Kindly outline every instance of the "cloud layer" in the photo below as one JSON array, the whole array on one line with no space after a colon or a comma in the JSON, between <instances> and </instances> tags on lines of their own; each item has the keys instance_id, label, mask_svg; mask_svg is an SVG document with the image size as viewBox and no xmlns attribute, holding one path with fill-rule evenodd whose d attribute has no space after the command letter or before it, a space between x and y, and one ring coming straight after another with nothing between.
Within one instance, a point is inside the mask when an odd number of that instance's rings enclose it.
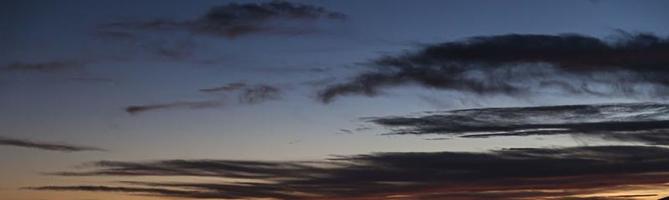
<instances>
[{"instance_id":1,"label":"cloud layer","mask_svg":"<svg viewBox=\"0 0 669 200\"><path fill-rule=\"evenodd\" d=\"M3 137L0 136L0 146L11 146L29 148L42 150L55 151L68 152L91 151L105 151L104 149L93 147L62 144L55 143L37 142L28 140L11 138Z\"/></svg>"},{"instance_id":2,"label":"cloud layer","mask_svg":"<svg viewBox=\"0 0 669 200\"><path fill-rule=\"evenodd\" d=\"M365 118L366 121L390 129L390 134L437 134L451 136L470 137L517 136L567 134L577 136L583 136L629 142L640 142L650 144L669 145L669 104L637 103L635 104L613 104L579 105L529 107L489 108L471 109L424 113L416 116L397 116Z\"/></svg>"},{"instance_id":3,"label":"cloud layer","mask_svg":"<svg viewBox=\"0 0 669 200\"><path fill-rule=\"evenodd\" d=\"M233 3L213 7L206 13L194 19L188 20L174 20L158 19L146 21L124 21L105 24L101 25L98 31L106 35L124 37L128 37L132 31L187 31L191 33L232 38L244 35L260 33L279 34L301 34L316 31L305 21L310 21L324 19L330 19L341 20L346 18L344 14L327 10L321 7L281 1L273 1L265 3L247 3L243 4ZM289 22L297 22L292 24Z\"/></svg>"},{"instance_id":4,"label":"cloud layer","mask_svg":"<svg viewBox=\"0 0 669 200\"><path fill-rule=\"evenodd\" d=\"M339 156L325 161L277 162L221 160L170 160L139 162L102 161L93 164L91 171L55 173L64 176L120 176L129 178L151 176L192 176L218 178L233 178L242 181L198 182L154 182L130 181L120 182L124 186L104 186L88 185L31 187L26 189L64 191L119 192L143 195L155 195L168 197L242 199L262 198L285 199L382 199L386 198L407 199L540 199L580 197L586 195L595 196L612 191L631 191L629 195L654 196L659 194L648 193L648 188L665 189L669 180L669 150L664 148L639 146L598 146L594 147L505 149L486 152L378 153L350 156ZM635 196L609 196L597 197L603 199L629 199ZM641 188L646 189L644 194L631 192Z\"/></svg>"},{"instance_id":5,"label":"cloud layer","mask_svg":"<svg viewBox=\"0 0 669 200\"><path fill-rule=\"evenodd\" d=\"M330 102L340 95L362 95L373 96L378 94L382 88L413 84L429 88L458 91L479 94L528 95L540 93L547 90L571 94L579 94L603 96L623 96L627 97L644 96L667 96L669 83L666 78L669 74L669 39L649 34L634 34L622 33L616 40L609 41L587 36L571 34L557 35L543 35L521 34L474 37L467 40L430 45L417 51L397 56L387 56L373 61L369 70L358 75L348 82L331 85L320 92L320 99L324 102Z\"/></svg>"}]
</instances>

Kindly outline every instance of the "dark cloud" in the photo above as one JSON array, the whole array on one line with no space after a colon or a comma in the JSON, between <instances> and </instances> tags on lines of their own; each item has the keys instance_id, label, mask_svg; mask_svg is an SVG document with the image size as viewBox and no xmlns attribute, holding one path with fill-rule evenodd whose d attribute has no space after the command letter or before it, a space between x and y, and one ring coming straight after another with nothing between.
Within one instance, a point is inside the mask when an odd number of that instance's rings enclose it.
<instances>
[{"instance_id":1,"label":"dark cloud","mask_svg":"<svg viewBox=\"0 0 669 200\"><path fill-rule=\"evenodd\" d=\"M229 93L234 92L238 97L239 104L257 104L272 100L276 100L280 98L282 91L280 88L263 84L250 85L242 82L237 82L233 83L230 83L223 86L210 88L201 89L198 91L209 93L222 92ZM185 108L192 109L197 109L212 108L224 106L225 99L218 99L216 100L192 101L180 101L168 103L157 104L135 105L126 107L125 111L131 114L133 114L150 111L169 109L181 109Z\"/></svg>"},{"instance_id":2,"label":"dark cloud","mask_svg":"<svg viewBox=\"0 0 669 200\"><path fill-rule=\"evenodd\" d=\"M201 92L222 92L220 91L227 92L239 90L247 86L247 84L243 82L237 82L233 83L230 83L223 86L210 88L200 89Z\"/></svg>"},{"instance_id":3,"label":"dark cloud","mask_svg":"<svg viewBox=\"0 0 669 200\"><path fill-rule=\"evenodd\" d=\"M45 187L24 188L24 189L33 190L40 190L63 191L67 191L76 190L80 191L103 192L115 192L132 193L155 194L159 194L173 196L178 196L190 194L192 195L192 193L185 192L181 191L164 189L148 188L124 187L97 186L49 186Z\"/></svg>"},{"instance_id":4,"label":"dark cloud","mask_svg":"<svg viewBox=\"0 0 669 200\"><path fill-rule=\"evenodd\" d=\"M275 100L279 99L281 94L281 90L277 87L272 86L268 85L258 85L250 87L243 90L239 97L239 102L246 104L255 104L265 102L271 100Z\"/></svg>"},{"instance_id":5,"label":"dark cloud","mask_svg":"<svg viewBox=\"0 0 669 200\"><path fill-rule=\"evenodd\" d=\"M282 91L279 87L277 87L265 84L249 84L242 82L234 82L218 87L200 89L201 92L213 93L216 92L224 92L228 93L233 92L238 92L238 97L239 103L246 104L255 104L260 103L271 100L276 100L280 98Z\"/></svg>"},{"instance_id":6,"label":"dark cloud","mask_svg":"<svg viewBox=\"0 0 669 200\"><path fill-rule=\"evenodd\" d=\"M383 199L387 198L412 199L534 199L552 198L577 199L578 195L592 195L614 191L633 191L637 185L647 190L650 186L665 187L664 183L669 182L669 149L644 146L595 146L589 147L554 148L529 148L507 149L476 153L472 152L380 153L349 156L338 156L325 161L284 162L217 160L170 160L143 162L100 161L89 166L94 168L90 171L55 173L66 176L122 176L130 178L152 176L191 176L236 179L240 182L191 182L187 183L173 182L121 182L128 185L123 187L93 186L61 186L31 187L37 190L121 192L172 197L195 198L247 199L258 198L297 199ZM607 196L599 199L629 199L629 196ZM642 195L651 195L646 190Z\"/></svg>"},{"instance_id":7,"label":"dark cloud","mask_svg":"<svg viewBox=\"0 0 669 200\"><path fill-rule=\"evenodd\" d=\"M568 134L579 136L585 136L622 141L635 142L641 142L650 144L669 145L669 104L637 103L631 104L570 105L560 106L488 108L457 110L438 112L430 112L417 116L397 116L370 118L365 118L366 121L391 129L390 134L440 134L453 136L466 137L518 136Z\"/></svg>"},{"instance_id":8,"label":"dark cloud","mask_svg":"<svg viewBox=\"0 0 669 200\"><path fill-rule=\"evenodd\" d=\"M430 88L469 92L477 94L497 94L514 95L536 93L549 89L571 94L611 95L631 96L649 93L659 96L668 92L667 87L669 83L665 77L669 76L669 39L649 34L631 34L623 32L612 41L606 41L592 37L573 34L557 35L544 35L516 34L480 37L474 37L467 40L430 45L417 51L397 56L388 56L372 61L370 71L363 72L348 82L331 85L320 92L320 99L324 102L329 102L340 95L362 95L373 96L378 94L381 88L412 84Z\"/></svg>"},{"instance_id":9,"label":"dark cloud","mask_svg":"<svg viewBox=\"0 0 669 200\"><path fill-rule=\"evenodd\" d=\"M340 20L345 18L344 14L327 10L321 7L281 1L273 1L265 3L247 3L243 4L233 3L225 5L212 7L207 13L195 19L189 20L176 20L158 19L147 21L126 22L126 21L104 24L98 27L99 31L103 35L111 37L119 37L128 38L128 31L186 31L197 34L202 34L232 38L244 35L258 33L283 34L301 34L317 31L303 21L307 20L331 19ZM297 20L300 22L293 24L275 22L291 22Z\"/></svg>"},{"instance_id":10,"label":"dark cloud","mask_svg":"<svg viewBox=\"0 0 669 200\"><path fill-rule=\"evenodd\" d=\"M75 71L83 69L86 63L81 61L67 60L59 60L61 61L37 62L32 63L22 62L15 62L7 65L3 68L8 71L21 72L45 72L49 73L67 71Z\"/></svg>"},{"instance_id":11,"label":"dark cloud","mask_svg":"<svg viewBox=\"0 0 669 200\"><path fill-rule=\"evenodd\" d=\"M210 100L212 101L183 101L168 103L160 104L156 104L136 105L125 107L125 111L131 114L135 114L143 112L158 110L169 109L181 108L198 109L209 108L220 107L224 105L222 101Z\"/></svg>"},{"instance_id":12,"label":"dark cloud","mask_svg":"<svg viewBox=\"0 0 669 200\"><path fill-rule=\"evenodd\" d=\"M28 148L44 150L53 151L69 152L88 151L106 151L103 149L94 147L82 146L71 145L65 144L50 143L44 142L37 142L28 140L3 137L0 136L0 146L11 146Z\"/></svg>"}]
</instances>

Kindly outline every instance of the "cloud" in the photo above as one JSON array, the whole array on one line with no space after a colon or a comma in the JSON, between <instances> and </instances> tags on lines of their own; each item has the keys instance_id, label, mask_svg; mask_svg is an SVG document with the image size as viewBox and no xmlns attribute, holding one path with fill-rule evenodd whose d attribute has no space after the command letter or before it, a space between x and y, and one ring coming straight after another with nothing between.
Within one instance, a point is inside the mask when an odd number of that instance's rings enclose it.
<instances>
[{"instance_id":1,"label":"cloud","mask_svg":"<svg viewBox=\"0 0 669 200\"><path fill-rule=\"evenodd\" d=\"M524 136L533 135L544 135L567 134L630 142L641 142L649 144L669 145L669 105L653 103L631 103L627 104L566 105L560 106L487 108L458 110L438 112L429 112L416 116L397 116L364 118L365 121L391 129L390 134L438 134L462 137Z\"/></svg>"},{"instance_id":2,"label":"cloud","mask_svg":"<svg viewBox=\"0 0 669 200\"><path fill-rule=\"evenodd\" d=\"M237 82L233 83L230 83L223 86L210 88L200 89L201 92L219 92L223 91L227 92L234 91L241 89L247 86L247 84L243 82Z\"/></svg>"},{"instance_id":3,"label":"cloud","mask_svg":"<svg viewBox=\"0 0 669 200\"><path fill-rule=\"evenodd\" d=\"M273 86L267 85L256 85L243 90L239 97L239 102L246 104L256 104L264 102L271 100L276 100L280 98L281 92L279 88Z\"/></svg>"},{"instance_id":4,"label":"cloud","mask_svg":"<svg viewBox=\"0 0 669 200\"><path fill-rule=\"evenodd\" d=\"M177 20L157 19L146 21L123 21L104 24L98 27L98 32L111 37L119 37L128 38L128 32L137 31L187 31L191 33L232 38L244 35L261 33L276 34L302 34L316 31L306 21L325 19L342 20L346 18L344 14L337 12L326 10L325 8L309 5L279 1L274 1L265 3L243 3L245 4L232 3L225 5L217 6L210 8L208 12L194 19L188 20ZM295 21L299 23L290 24Z\"/></svg>"},{"instance_id":5,"label":"cloud","mask_svg":"<svg viewBox=\"0 0 669 200\"><path fill-rule=\"evenodd\" d=\"M230 83L223 86L210 88L200 89L199 91L207 93L215 93L220 92L229 93L234 92L238 97L238 102L245 105L262 103L267 101L276 100L280 98L282 91L280 88L263 84L250 85L242 82L236 82L234 83ZM135 114L150 111L169 109L181 109L185 108L192 109L199 109L220 107L224 106L225 99L213 99L215 100L191 101L179 101L168 103L157 104L135 105L126 107L125 111L131 114Z\"/></svg>"},{"instance_id":6,"label":"cloud","mask_svg":"<svg viewBox=\"0 0 669 200\"><path fill-rule=\"evenodd\" d=\"M44 150L53 151L69 152L90 151L107 151L96 147L80 146L54 143L38 142L28 140L3 137L0 136L0 146L11 146L28 148Z\"/></svg>"},{"instance_id":7,"label":"cloud","mask_svg":"<svg viewBox=\"0 0 669 200\"><path fill-rule=\"evenodd\" d=\"M359 95L374 96L379 94L382 88L413 84L428 88L458 91L482 95L499 94L515 96L519 95L538 94L547 90L553 90L569 94L578 94L604 96L639 96L644 95L667 96L669 83L666 78L669 74L669 39L649 34L631 34L622 32L612 42L592 37L573 34L549 35L516 34L474 37L466 40L429 45L419 50L396 56L388 56L377 59L372 62L368 71L362 72L347 82L331 85L320 91L320 100L327 103L342 95Z\"/></svg>"},{"instance_id":8,"label":"cloud","mask_svg":"<svg viewBox=\"0 0 669 200\"><path fill-rule=\"evenodd\" d=\"M553 148L524 148L496 150L487 152L470 152L378 153L348 156L339 156L323 161L272 161L198 160L170 160L138 162L101 161L93 164L90 171L54 173L65 176L109 176L135 178L150 176L191 176L221 178L221 182L161 182L125 181L123 187L100 186L89 185L30 187L35 190L117 192L168 197L240 199L262 198L291 199L384 199L388 198L407 199L530 199L569 198L578 199L584 195L599 196L603 199L628 199L632 196L602 196L612 191L627 191L629 195L650 195L648 188L665 189L669 179L669 149L645 146L593 146L587 147Z\"/></svg>"},{"instance_id":9,"label":"cloud","mask_svg":"<svg viewBox=\"0 0 669 200\"><path fill-rule=\"evenodd\" d=\"M272 100L276 100L280 98L282 91L279 87L277 87L265 84L249 84L242 82L234 82L222 86L202 89L198 91L209 93L229 93L236 92L238 96L238 102L242 104L256 104Z\"/></svg>"},{"instance_id":10,"label":"cloud","mask_svg":"<svg viewBox=\"0 0 669 200\"><path fill-rule=\"evenodd\" d=\"M207 101L182 101L160 104L156 104L136 105L125 107L125 111L131 114L135 114L143 112L158 110L182 108L197 109L220 107L224 105L222 101L212 100Z\"/></svg>"},{"instance_id":11,"label":"cloud","mask_svg":"<svg viewBox=\"0 0 669 200\"><path fill-rule=\"evenodd\" d=\"M156 194L169 195L175 195L173 196L180 195L190 194L192 193L183 192L175 190L162 189L150 188L143 188L121 187L97 186L70 186L66 187L52 186L43 187L25 188L23 189L36 190L40 190L63 191L76 190L80 191L103 192L113 192L136 193Z\"/></svg>"},{"instance_id":12,"label":"cloud","mask_svg":"<svg viewBox=\"0 0 669 200\"><path fill-rule=\"evenodd\" d=\"M59 61L39 62L28 63L26 62L16 62L6 65L3 69L8 71L19 72L44 72L49 73L67 71L73 71L80 70L87 64L81 61L67 60L57 60Z\"/></svg>"}]
</instances>

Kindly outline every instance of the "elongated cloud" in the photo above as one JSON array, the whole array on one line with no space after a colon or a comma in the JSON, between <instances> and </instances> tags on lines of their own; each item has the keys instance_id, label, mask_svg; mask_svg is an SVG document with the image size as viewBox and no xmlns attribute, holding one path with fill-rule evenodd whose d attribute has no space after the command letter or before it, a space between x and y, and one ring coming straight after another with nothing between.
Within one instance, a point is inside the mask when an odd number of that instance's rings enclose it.
<instances>
[{"instance_id":1,"label":"elongated cloud","mask_svg":"<svg viewBox=\"0 0 669 200\"><path fill-rule=\"evenodd\" d=\"M126 181L124 186L98 186L90 185L29 187L36 190L114 192L171 197L194 198L246 199L259 198L290 199L382 199L390 198L405 199L542 199L579 197L585 195L602 195L602 199L628 199L634 197L629 195L659 195L647 193L649 188L666 189L665 183L669 181L669 149L643 146L599 146L595 147L505 149L487 152L380 153L349 156L339 156L326 161L281 162L218 160L169 160L145 162L131 162L103 161L94 163L92 171L56 173L67 176L123 176L128 178L150 176L192 176L242 179L238 182L227 181L199 183ZM610 191L630 191L628 196L605 196ZM636 189L645 193L635 193Z\"/></svg>"},{"instance_id":2,"label":"elongated cloud","mask_svg":"<svg viewBox=\"0 0 669 200\"><path fill-rule=\"evenodd\" d=\"M242 82L237 82L233 83L230 83L223 86L208 88L200 89L201 92L226 92L235 91L243 88L247 86L247 84Z\"/></svg>"},{"instance_id":3,"label":"elongated cloud","mask_svg":"<svg viewBox=\"0 0 669 200\"><path fill-rule=\"evenodd\" d=\"M281 97L282 91L280 88L264 84L257 84L251 85L240 82L230 83L223 86L210 88L200 89L199 92L212 93L232 93L238 96L238 103L244 105L257 104L273 100L277 100ZM191 101L179 101L167 103L136 105L129 106L125 108L126 113L135 114L149 111L153 111L171 109L200 109L221 107L225 105L225 99L213 99L215 100Z\"/></svg>"},{"instance_id":4,"label":"elongated cloud","mask_svg":"<svg viewBox=\"0 0 669 200\"><path fill-rule=\"evenodd\" d=\"M35 149L53 151L69 152L90 151L106 151L103 149L94 147L82 146L62 144L42 142L37 142L28 140L9 138L0 136L0 145L5 146L11 146Z\"/></svg>"},{"instance_id":5,"label":"elongated cloud","mask_svg":"<svg viewBox=\"0 0 669 200\"><path fill-rule=\"evenodd\" d=\"M547 90L553 90L569 94L579 94L605 96L667 96L669 83L666 78L669 74L669 39L649 34L632 34L622 33L617 41L605 41L597 38L575 34L555 35L512 34L506 35L476 37L465 40L431 45L417 51L397 56L389 56L377 59L371 65L371 69L358 75L348 82L331 85L320 92L320 99L327 103L342 95L378 95L382 88L414 84L429 88L458 91L479 94L530 95L540 93Z\"/></svg>"},{"instance_id":6,"label":"elongated cloud","mask_svg":"<svg viewBox=\"0 0 669 200\"><path fill-rule=\"evenodd\" d=\"M321 7L287 2L283 1L274 1L266 3L249 3L241 4L233 3L225 5L213 7L206 13L196 19L186 20L170 20L160 19L145 21L140 21L130 22L126 21L104 24L100 26L98 32L104 35L127 38L132 36L127 31L187 31L192 33L233 38L238 36L257 33L282 34L301 34L315 31L313 27L309 26L305 21L325 19L333 19L340 20L345 18L345 14L327 10ZM300 21L302 22L292 24L287 22Z\"/></svg>"},{"instance_id":7,"label":"elongated cloud","mask_svg":"<svg viewBox=\"0 0 669 200\"><path fill-rule=\"evenodd\" d=\"M470 137L518 136L568 134L631 142L640 142L651 144L669 145L669 104L637 103L635 104L612 104L527 107L491 108L472 109L425 113L417 116L394 116L363 119L369 122L391 129L390 134L438 134L451 136Z\"/></svg>"},{"instance_id":8,"label":"elongated cloud","mask_svg":"<svg viewBox=\"0 0 669 200\"><path fill-rule=\"evenodd\" d=\"M135 114L143 112L159 110L170 109L186 108L191 109L200 109L209 108L220 107L224 105L222 101L210 100L212 101L183 101L160 104L133 105L126 107L125 111L131 114Z\"/></svg>"},{"instance_id":9,"label":"elongated cloud","mask_svg":"<svg viewBox=\"0 0 669 200\"><path fill-rule=\"evenodd\" d=\"M60 61L38 62L30 62L32 63L24 62L15 62L7 65L2 69L16 72L47 72L51 73L55 72L79 70L87 63L81 61L65 60L58 60Z\"/></svg>"}]
</instances>

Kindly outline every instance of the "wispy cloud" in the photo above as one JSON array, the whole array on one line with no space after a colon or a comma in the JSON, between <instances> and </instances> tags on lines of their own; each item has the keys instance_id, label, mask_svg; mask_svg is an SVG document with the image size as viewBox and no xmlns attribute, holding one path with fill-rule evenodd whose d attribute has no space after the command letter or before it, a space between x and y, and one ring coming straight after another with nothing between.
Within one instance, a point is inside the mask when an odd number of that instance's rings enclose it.
<instances>
[{"instance_id":1,"label":"wispy cloud","mask_svg":"<svg viewBox=\"0 0 669 200\"><path fill-rule=\"evenodd\" d=\"M669 84L664 77L669 76L669 39L649 34L637 34L621 33L616 41L607 41L592 37L572 34L558 35L542 35L520 34L474 37L466 40L429 45L419 50L402 55L382 57L369 64L371 68L347 82L331 85L320 92L320 99L324 102L330 102L341 95L378 95L382 88L413 84L429 88L467 92L481 95L488 94L521 95L536 94L549 89L569 94L579 94L605 96L641 96L646 95L665 96L669 91Z\"/></svg>"},{"instance_id":2,"label":"wispy cloud","mask_svg":"<svg viewBox=\"0 0 669 200\"><path fill-rule=\"evenodd\" d=\"M64 144L43 142L38 142L29 140L10 138L0 136L0 146L12 146L19 147L36 149L52 151L70 152L89 151L107 151L98 147L81 146Z\"/></svg>"},{"instance_id":3,"label":"wispy cloud","mask_svg":"<svg viewBox=\"0 0 669 200\"><path fill-rule=\"evenodd\" d=\"M30 187L35 190L122 192L144 195L156 195L168 197L241 199L262 198L289 199L381 199L394 197L400 199L483 199L487 198L504 199L538 199L578 197L584 195L595 195L612 191L634 191L636 186L647 188L651 186L661 188L669 179L669 150L664 148L641 146L597 146L593 147L507 149L476 153L468 152L390 153L379 153L349 156L340 156L324 161L279 162L220 160L170 160L143 162L102 161L93 164L91 171L55 173L66 176L120 176L131 178L150 176L193 176L242 179L239 183L230 181L198 183L128 181L126 186L120 187L90 185ZM609 199L630 199L624 196L603 196ZM646 192L642 195L653 195Z\"/></svg>"},{"instance_id":4,"label":"wispy cloud","mask_svg":"<svg viewBox=\"0 0 669 200\"><path fill-rule=\"evenodd\" d=\"M461 137L479 137L544 135L567 134L630 142L640 142L651 144L669 145L669 105L652 103L639 103L635 104L613 104L524 107L488 108L457 110L438 112L429 112L414 116L397 116L364 118L365 121L391 129L390 134L437 134Z\"/></svg>"},{"instance_id":5,"label":"wispy cloud","mask_svg":"<svg viewBox=\"0 0 669 200\"><path fill-rule=\"evenodd\" d=\"M209 100L207 101L183 101L167 103L157 104L134 105L126 107L125 111L131 114L135 114L143 112L159 110L170 109L186 108L191 109L199 109L219 107L224 106L224 102L217 100Z\"/></svg>"},{"instance_id":6,"label":"wispy cloud","mask_svg":"<svg viewBox=\"0 0 669 200\"><path fill-rule=\"evenodd\" d=\"M179 20L157 19L145 21L122 21L104 24L99 26L98 31L105 35L112 37L121 37L125 38L129 37L129 31L187 31L191 33L232 38L244 35L261 33L276 34L302 34L317 31L307 23L275 23L278 22L284 22L327 19L341 20L347 18L344 14L337 12L327 10L321 7L282 1L273 1L265 3L246 3L242 4L234 3L213 7L206 13L194 19L186 20Z\"/></svg>"},{"instance_id":7,"label":"wispy cloud","mask_svg":"<svg viewBox=\"0 0 669 200\"><path fill-rule=\"evenodd\" d=\"M227 92L239 90L247 86L247 84L243 82L236 82L234 83L230 83L223 86L208 88L200 89L201 92Z\"/></svg>"},{"instance_id":8,"label":"wispy cloud","mask_svg":"<svg viewBox=\"0 0 669 200\"><path fill-rule=\"evenodd\" d=\"M75 71L83 69L87 62L71 60L54 60L56 61L42 62L16 62L6 65L3 69L8 71L19 72L45 72L49 73L67 71Z\"/></svg>"},{"instance_id":9,"label":"wispy cloud","mask_svg":"<svg viewBox=\"0 0 669 200\"><path fill-rule=\"evenodd\" d=\"M273 100L277 100L281 97L282 91L280 88L274 86L263 84L249 84L241 82L236 82L234 83L230 83L223 86L201 89L198 91L208 93L222 93L227 94L231 93L237 95L239 104L249 105L250 104L257 104ZM125 111L131 114L135 114L150 111L170 109L199 109L220 107L228 105L223 97L218 99L198 101L179 101L168 103L138 105L126 106Z\"/></svg>"},{"instance_id":10,"label":"wispy cloud","mask_svg":"<svg viewBox=\"0 0 669 200\"><path fill-rule=\"evenodd\" d=\"M256 104L272 100L276 100L280 98L281 90L277 87L272 86L268 85L258 85L252 86L247 88L242 91L239 97L240 103L249 104Z\"/></svg>"}]
</instances>

